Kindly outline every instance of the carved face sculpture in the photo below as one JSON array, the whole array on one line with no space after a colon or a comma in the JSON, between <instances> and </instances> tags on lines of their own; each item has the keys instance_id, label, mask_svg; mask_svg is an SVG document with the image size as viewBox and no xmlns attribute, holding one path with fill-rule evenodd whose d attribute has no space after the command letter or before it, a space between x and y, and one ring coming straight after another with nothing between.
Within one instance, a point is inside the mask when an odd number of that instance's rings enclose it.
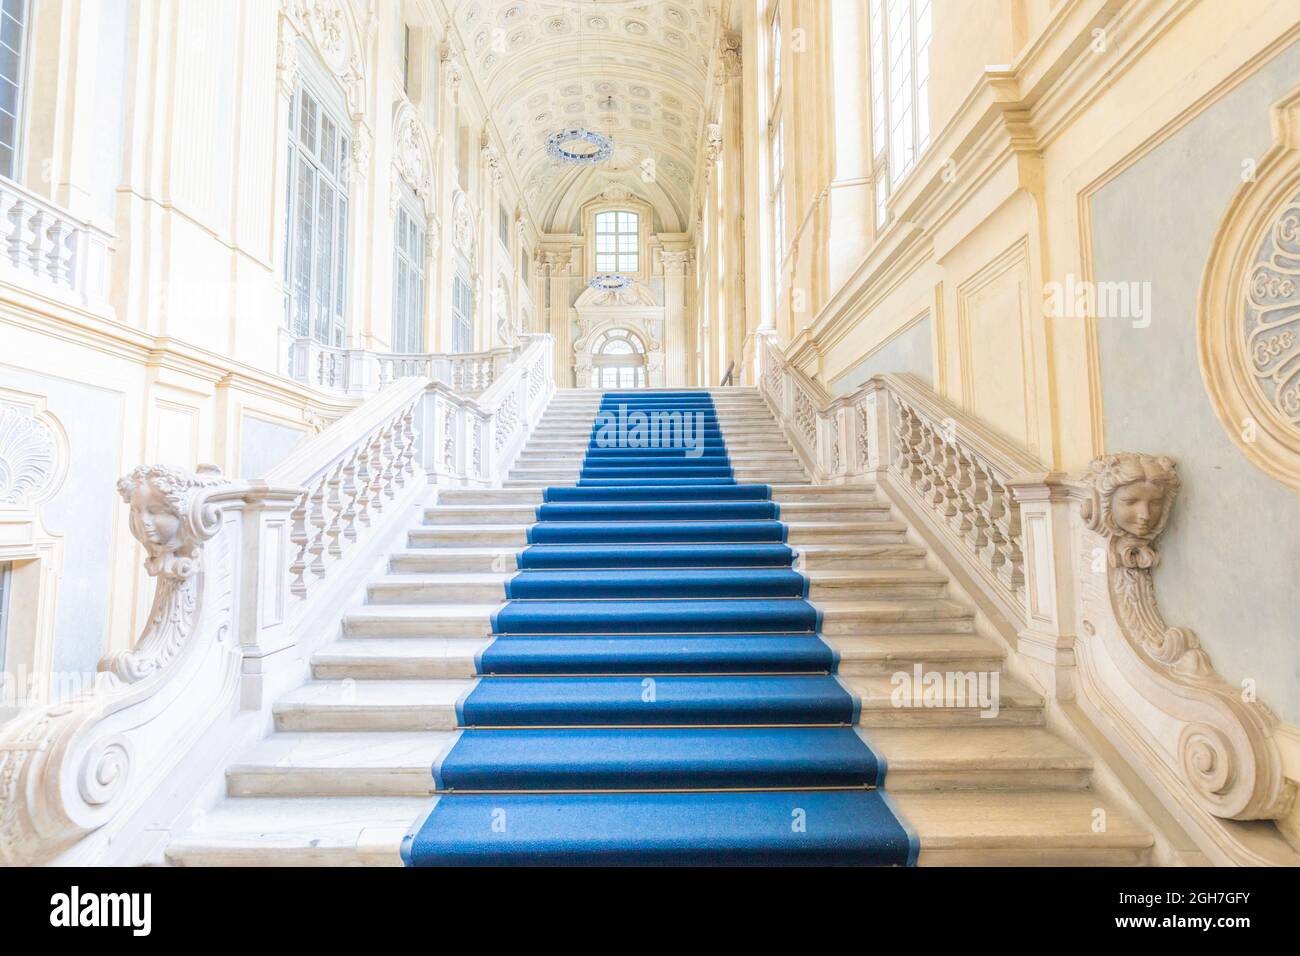
<instances>
[{"instance_id":1,"label":"carved face sculpture","mask_svg":"<svg viewBox=\"0 0 1300 956\"><path fill-rule=\"evenodd\" d=\"M1164 529L1180 485L1175 463L1168 457L1129 453L1120 453L1100 457L1091 463L1083 481L1092 488L1092 498L1085 503L1082 514L1088 528L1106 537L1113 566L1129 568L1152 568L1159 559L1152 544Z\"/></svg>"},{"instance_id":2,"label":"carved face sculpture","mask_svg":"<svg viewBox=\"0 0 1300 956\"><path fill-rule=\"evenodd\" d=\"M1160 528L1165 506L1166 493L1164 487L1151 480L1140 480L1118 487L1113 494L1111 507L1114 523L1120 530L1139 538L1149 538Z\"/></svg>"},{"instance_id":3,"label":"carved face sculpture","mask_svg":"<svg viewBox=\"0 0 1300 956\"><path fill-rule=\"evenodd\" d=\"M131 521L137 525L144 540L166 551L175 550L180 544L181 517L166 495L153 482L144 481L136 484L131 491L128 503L131 508Z\"/></svg>"}]
</instances>

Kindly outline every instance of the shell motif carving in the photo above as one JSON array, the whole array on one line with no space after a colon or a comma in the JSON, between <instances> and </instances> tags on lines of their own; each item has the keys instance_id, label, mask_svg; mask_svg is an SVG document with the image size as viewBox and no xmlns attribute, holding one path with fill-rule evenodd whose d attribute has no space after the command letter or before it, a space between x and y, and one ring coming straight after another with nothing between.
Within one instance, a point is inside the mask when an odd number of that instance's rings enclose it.
<instances>
[{"instance_id":1,"label":"shell motif carving","mask_svg":"<svg viewBox=\"0 0 1300 956\"><path fill-rule=\"evenodd\" d=\"M0 507L26 507L30 501L46 490L56 475L57 443L49 426L20 406L0 402Z\"/></svg>"},{"instance_id":2,"label":"shell motif carving","mask_svg":"<svg viewBox=\"0 0 1300 956\"><path fill-rule=\"evenodd\" d=\"M1244 348L1256 383L1264 397L1296 430L1300 432L1300 196L1296 196L1278 215L1249 275L1244 294L1243 324Z\"/></svg>"}]
</instances>

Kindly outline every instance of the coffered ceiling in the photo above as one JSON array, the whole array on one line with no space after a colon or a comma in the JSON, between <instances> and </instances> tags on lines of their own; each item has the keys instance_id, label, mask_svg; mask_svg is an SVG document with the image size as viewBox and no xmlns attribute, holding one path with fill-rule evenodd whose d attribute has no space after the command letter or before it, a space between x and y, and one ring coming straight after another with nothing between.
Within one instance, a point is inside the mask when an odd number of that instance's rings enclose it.
<instances>
[{"instance_id":1,"label":"coffered ceiling","mask_svg":"<svg viewBox=\"0 0 1300 956\"><path fill-rule=\"evenodd\" d=\"M654 206L666 231L687 229L696 168L702 154L705 100L710 61L718 33L717 0L459 0L454 15L467 67L473 72L501 136L506 161L511 165L534 220L544 231L570 231L578 205L617 180ZM613 159L595 166L572 166L548 156L545 143L554 132L580 126L609 136L616 146Z\"/></svg>"}]
</instances>

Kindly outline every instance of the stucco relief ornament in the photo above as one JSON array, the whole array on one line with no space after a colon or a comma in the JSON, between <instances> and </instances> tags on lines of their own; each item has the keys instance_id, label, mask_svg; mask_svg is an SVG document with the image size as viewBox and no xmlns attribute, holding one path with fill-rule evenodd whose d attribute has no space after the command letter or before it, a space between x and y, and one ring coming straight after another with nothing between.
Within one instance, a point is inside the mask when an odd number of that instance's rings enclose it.
<instances>
[{"instance_id":1,"label":"stucco relief ornament","mask_svg":"<svg viewBox=\"0 0 1300 956\"><path fill-rule=\"evenodd\" d=\"M1154 543L1165 528L1181 483L1174 462L1167 457L1123 452L1094 459L1083 478L1091 493L1081 512L1089 530L1098 533L1106 543L1112 593L1124 627L1145 653L1161 664L1187 676L1198 677L1213 674L1210 663L1192 630L1166 625L1157 605L1151 572L1160 562Z\"/></svg>"},{"instance_id":2,"label":"stucco relief ornament","mask_svg":"<svg viewBox=\"0 0 1300 956\"><path fill-rule=\"evenodd\" d=\"M230 483L214 466L202 466L197 474L167 466L145 464L118 481L118 492L130 508L129 526L132 533L148 552L144 567L157 581L151 615L134 648L104 657L98 668L119 682L135 683L163 669L183 648L193 632L200 607L203 544L220 530L220 510L210 499L211 491Z\"/></svg>"},{"instance_id":3,"label":"stucco relief ornament","mask_svg":"<svg viewBox=\"0 0 1300 956\"><path fill-rule=\"evenodd\" d=\"M1286 781L1272 736L1277 720L1266 706L1243 695L1241 688L1228 683L1214 669L1193 630L1167 625L1157 604L1152 571L1160 563L1155 544L1166 527L1181 483L1174 463L1169 457L1130 453L1106 455L1091 461L1082 481L1086 494L1080 513L1087 531L1097 534L1106 545L1109 605L1122 637L1159 680L1145 687L1146 700L1181 723L1173 758L1193 794L1211 814L1234 819L1274 819L1289 812L1295 790ZM1084 631L1094 629L1100 610L1085 597Z\"/></svg>"},{"instance_id":4,"label":"stucco relief ornament","mask_svg":"<svg viewBox=\"0 0 1300 956\"><path fill-rule=\"evenodd\" d=\"M1295 196L1276 218L1251 270L1245 293L1243 335L1253 377L1265 397L1293 428L1300 428L1300 196Z\"/></svg>"},{"instance_id":5,"label":"stucco relief ornament","mask_svg":"<svg viewBox=\"0 0 1300 956\"><path fill-rule=\"evenodd\" d=\"M0 507L24 507L49 486L55 476L57 447L54 435L45 423L15 405L0 403Z\"/></svg>"},{"instance_id":6,"label":"stucco relief ornament","mask_svg":"<svg viewBox=\"0 0 1300 956\"><path fill-rule=\"evenodd\" d=\"M425 160L424 137L414 116L406 114L401 122L396 137L394 160L394 165L401 176L419 196L424 197L429 189L430 179Z\"/></svg>"}]
</instances>

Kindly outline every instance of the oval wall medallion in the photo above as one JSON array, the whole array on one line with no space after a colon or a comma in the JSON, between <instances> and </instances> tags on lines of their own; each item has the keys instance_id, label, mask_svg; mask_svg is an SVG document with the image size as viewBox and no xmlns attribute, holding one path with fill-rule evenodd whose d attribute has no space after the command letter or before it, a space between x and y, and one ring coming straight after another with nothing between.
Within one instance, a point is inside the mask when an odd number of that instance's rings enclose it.
<instances>
[{"instance_id":1,"label":"oval wall medallion","mask_svg":"<svg viewBox=\"0 0 1300 956\"><path fill-rule=\"evenodd\" d=\"M1197 316L1200 367L1213 408L1232 441L1252 463L1294 491L1300 492L1300 152L1291 144L1300 142L1295 108L1282 104L1275 108L1274 129L1282 135L1259 164L1255 181L1243 184L1234 197L1219 228L1202 281Z\"/></svg>"}]
</instances>

